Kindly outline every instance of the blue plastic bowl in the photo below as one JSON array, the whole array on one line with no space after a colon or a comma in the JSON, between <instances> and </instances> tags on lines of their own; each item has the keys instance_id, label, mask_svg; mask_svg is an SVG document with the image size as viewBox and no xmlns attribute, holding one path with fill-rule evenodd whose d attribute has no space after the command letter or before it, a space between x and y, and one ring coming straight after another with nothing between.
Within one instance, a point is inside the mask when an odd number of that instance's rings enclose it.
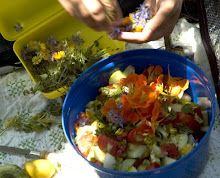
<instances>
[{"instance_id":1,"label":"blue plastic bowl","mask_svg":"<svg viewBox=\"0 0 220 178\"><path fill-rule=\"evenodd\" d=\"M191 61L181 56L164 50L141 49L122 52L105 58L95 64L87 70L74 82L65 99L62 114L62 122L65 135L68 141L73 147L76 152L81 155L83 159L94 168L98 175L103 178L110 177L133 177L131 178L140 177L154 177L152 178L161 177L165 178L172 177L196 177L201 173L206 163L209 149L209 140L215 117L216 99L214 90L212 85L205 73L196 65ZM94 100L98 93L99 88L108 84L109 76L115 71L119 69L124 70L129 64L135 67L137 73L141 73L145 68L149 67L149 64L162 66L164 70L164 73L167 73L169 67L172 76L187 78L190 82L190 87L186 92L191 95L193 102L197 102L197 97L208 97L211 102L211 106L208 110L209 114L209 122L210 126L206 134L195 148L188 154L173 163L154 170L139 172L125 172L108 169L97 165L86 160L78 151L74 142L75 133L74 132L73 125L80 111L85 111L85 106L89 101Z\"/></svg>"}]
</instances>

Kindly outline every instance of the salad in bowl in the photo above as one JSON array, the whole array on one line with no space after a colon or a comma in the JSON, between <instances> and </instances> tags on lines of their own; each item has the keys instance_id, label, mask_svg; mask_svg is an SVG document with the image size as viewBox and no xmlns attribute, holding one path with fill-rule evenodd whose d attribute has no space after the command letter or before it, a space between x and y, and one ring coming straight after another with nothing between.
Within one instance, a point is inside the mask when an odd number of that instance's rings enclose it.
<instances>
[{"instance_id":1,"label":"salad in bowl","mask_svg":"<svg viewBox=\"0 0 220 178\"><path fill-rule=\"evenodd\" d=\"M76 120L73 125L76 134L75 141L78 150L87 160L105 168L121 171L131 172L135 172L155 169L172 163L189 153L199 142L207 131L209 127L207 107L208 99L202 97L202 102L194 103L190 95L185 92L189 86L189 80L185 78L171 76L168 65L168 74L164 74L162 65L150 65L139 74L135 73L135 67L129 65L124 71L118 70L111 75L107 86L103 86L99 89L99 93L94 100L88 103L85 110L79 113Z\"/></svg>"}]
</instances>

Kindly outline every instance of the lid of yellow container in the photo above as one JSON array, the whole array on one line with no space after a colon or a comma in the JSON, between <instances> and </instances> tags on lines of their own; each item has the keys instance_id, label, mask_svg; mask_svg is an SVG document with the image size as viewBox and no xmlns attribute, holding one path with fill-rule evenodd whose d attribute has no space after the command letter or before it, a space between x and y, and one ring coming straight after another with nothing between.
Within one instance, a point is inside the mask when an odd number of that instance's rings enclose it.
<instances>
[{"instance_id":1,"label":"lid of yellow container","mask_svg":"<svg viewBox=\"0 0 220 178\"><path fill-rule=\"evenodd\" d=\"M53 16L63 9L62 7L57 0L10 0L6 1L0 0L1 5L0 16L0 32L5 39L10 41L14 41L32 29L35 28L47 19Z\"/></svg>"}]
</instances>

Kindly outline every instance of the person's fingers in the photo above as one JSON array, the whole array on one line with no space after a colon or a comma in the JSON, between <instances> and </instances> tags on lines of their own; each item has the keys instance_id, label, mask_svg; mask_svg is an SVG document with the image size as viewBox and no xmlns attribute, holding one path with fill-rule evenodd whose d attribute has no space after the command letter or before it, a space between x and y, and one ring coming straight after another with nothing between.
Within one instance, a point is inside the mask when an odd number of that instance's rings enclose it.
<instances>
[{"instance_id":1,"label":"person's fingers","mask_svg":"<svg viewBox=\"0 0 220 178\"><path fill-rule=\"evenodd\" d=\"M100 1L103 5L105 8L107 16L112 20L110 21L119 21L122 17L122 13L117 0L100 0Z\"/></svg>"},{"instance_id":2,"label":"person's fingers","mask_svg":"<svg viewBox=\"0 0 220 178\"><path fill-rule=\"evenodd\" d=\"M134 33L128 32L124 32L119 34L117 38L120 40L132 43L142 43L157 40L164 36L166 36L172 33L174 27L179 16L179 12L181 8L180 6L176 7L174 3L167 3L165 4L161 3L159 9L154 17L147 24L142 32L132 32Z\"/></svg>"},{"instance_id":3,"label":"person's fingers","mask_svg":"<svg viewBox=\"0 0 220 178\"><path fill-rule=\"evenodd\" d=\"M91 28L97 31L103 31L108 29L111 28L110 21L109 17L106 16L106 12L105 8L101 2L97 0L80 0L82 1L74 0L58 0L69 13L71 15L85 24Z\"/></svg>"},{"instance_id":4,"label":"person's fingers","mask_svg":"<svg viewBox=\"0 0 220 178\"><path fill-rule=\"evenodd\" d=\"M58 0L59 2L64 8L71 16L75 16L74 15L73 7L71 1L67 0Z\"/></svg>"}]
</instances>

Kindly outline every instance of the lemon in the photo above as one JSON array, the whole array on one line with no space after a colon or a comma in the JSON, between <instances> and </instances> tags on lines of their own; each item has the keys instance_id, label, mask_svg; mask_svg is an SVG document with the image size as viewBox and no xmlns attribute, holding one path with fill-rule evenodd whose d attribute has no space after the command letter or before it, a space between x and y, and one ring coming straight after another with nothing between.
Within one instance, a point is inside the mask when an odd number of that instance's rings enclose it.
<instances>
[{"instance_id":1,"label":"lemon","mask_svg":"<svg viewBox=\"0 0 220 178\"><path fill-rule=\"evenodd\" d=\"M109 84L119 83L121 78L125 78L125 77L122 71L120 70L115 71L110 77L109 80Z\"/></svg>"},{"instance_id":2,"label":"lemon","mask_svg":"<svg viewBox=\"0 0 220 178\"><path fill-rule=\"evenodd\" d=\"M55 174L56 170L55 166L48 160L44 159L36 159L38 160L30 161L26 162L25 165L25 169L27 173L28 173L30 177L35 178L50 178Z\"/></svg>"}]
</instances>

